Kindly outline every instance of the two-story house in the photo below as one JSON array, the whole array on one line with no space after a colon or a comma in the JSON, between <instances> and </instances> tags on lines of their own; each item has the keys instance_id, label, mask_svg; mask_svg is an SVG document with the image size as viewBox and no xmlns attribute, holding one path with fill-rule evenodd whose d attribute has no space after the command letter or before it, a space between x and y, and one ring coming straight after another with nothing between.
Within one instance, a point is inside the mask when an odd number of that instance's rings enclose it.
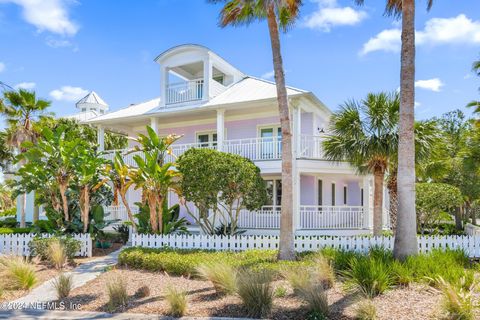
<instances>
[{"instance_id":1,"label":"two-story house","mask_svg":"<svg viewBox=\"0 0 480 320\"><path fill-rule=\"evenodd\" d=\"M206 47L188 44L170 48L154 59L160 65L160 98L134 105L90 119L87 123L97 126L99 148L103 148L103 137L106 130L122 133L133 138L144 132L148 124L160 135L176 134L184 136L173 146L173 152L177 157L189 148L215 148L220 151L238 154L250 159L259 167L268 187L269 200L262 209L254 212L243 211L239 220L239 227L255 234L273 234L278 232L280 221L280 203L282 194L281 177L281 136L275 83L246 75ZM324 159L322 152L322 136L328 128L331 111L311 92L291 87L287 88L292 121L294 148L294 200L296 228L298 234L351 234L369 232L372 224L372 183L370 176L360 176L346 163L335 163ZM108 208L114 217L125 218L125 209L120 206ZM140 192L132 189L127 197L132 204L140 200ZM125 156L126 163L134 166L133 153ZM172 195L169 203L174 203L178 200Z\"/></svg>"}]
</instances>

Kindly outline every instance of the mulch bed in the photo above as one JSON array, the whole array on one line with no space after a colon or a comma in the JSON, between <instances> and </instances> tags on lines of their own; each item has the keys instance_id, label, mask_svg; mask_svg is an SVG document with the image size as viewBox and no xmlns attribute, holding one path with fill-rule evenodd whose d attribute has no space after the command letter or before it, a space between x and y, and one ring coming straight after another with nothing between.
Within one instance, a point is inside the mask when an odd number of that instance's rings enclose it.
<instances>
[{"instance_id":1,"label":"mulch bed","mask_svg":"<svg viewBox=\"0 0 480 320\"><path fill-rule=\"evenodd\" d=\"M220 296L216 294L214 289L210 282L182 277L175 277L162 273L157 273L135 270L117 269L105 273L82 287L73 290L65 302L82 305L80 310L89 311L109 311L107 306L106 281L115 275L126 281L128 288L129 302L126 308L114 312L127 312L151 314L167 314L168 306L164 298L164 292L168 286L173 285L178 288L187 291L189 304L186 316L205 316L246 317L246 313L239 298L235 296ZM378 319L438 319L438 313L441 297L440 293L429 287L418 285L414 285L408 288L398 288L390 291L374 299L377 309ZM342 283L338 283L327 291L331 313L329 319L355 319L355 311L360 299L358 295L345 291ZM275 288L281 286L287 289L287 295L282 298L275 298L271 318L280 320L295 319L304 319L306 315L305 304L295 297L286 281L280 280L273 283ZM150 289L150 296L143 298L135 298L135 291L146 284Z\"/></svg>"}]
</instances>

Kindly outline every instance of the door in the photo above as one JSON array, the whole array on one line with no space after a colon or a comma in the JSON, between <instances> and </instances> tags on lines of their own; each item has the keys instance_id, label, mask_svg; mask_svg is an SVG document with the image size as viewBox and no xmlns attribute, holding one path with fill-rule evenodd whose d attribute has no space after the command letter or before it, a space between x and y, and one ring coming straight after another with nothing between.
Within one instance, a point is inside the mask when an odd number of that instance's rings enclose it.
<instances>
[{"instance_id":1,"label":"door","mask_svg":"<svg viewBox=\"0 0 480 320\"><path fill-rule=\"evenodd\" d=\"M200 147L207 148L216 148L217 144L217 134L212 132L213 133L203 133L197 134L197 143L198 143Z\"/></svg>"},{"instance_id":2,"label":"door","mask_svg":"<svg viewBox=\"0 0 480 320\"><path fill-rule=\"evenodd\" d=\"M260 131L261 143L260 154L260 158L265 160L272 159L276 159L280 158L281 152L281 127L268 127L266 128L261 128Z\"/></svg>"}]
</instances>

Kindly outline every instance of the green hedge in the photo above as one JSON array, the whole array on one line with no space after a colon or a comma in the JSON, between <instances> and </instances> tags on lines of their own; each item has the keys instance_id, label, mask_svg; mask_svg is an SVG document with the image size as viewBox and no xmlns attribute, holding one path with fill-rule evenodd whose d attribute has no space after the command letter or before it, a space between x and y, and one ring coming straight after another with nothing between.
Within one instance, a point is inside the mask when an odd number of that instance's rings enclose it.
<instances>
[{"instance_id":1,"label":"green hedge","mask_svg":"<svg viewBox=\"0 0 480 320\"><path fill-rule=\"evenodd\" d=\"M59 240L64 245L66 254L69 261L72 261L75 256L76 252L80 250L81 246L80 241L72 238L66 237L52 237L48 238L34 238L29 244L30 251L32 256L37 256L43 261L49 261L48 250L49 246L51 242Z\"/></svg>"},{"instance_id":2,"label":"green hedge","mask_svg":"<svg viewBox=\"0 0 480 320\"><path fill-rule=\"evenodd\" d=\"M24 234L29 233L31 232L31 228L28 227L24 228L13 228L4 227L0 228L0 234Z\"/></svg>"},{"instance_id":3,"label":"green hedge","mask_svg":"<svg viewBox=\"0 0 480 320\"><path fill-rule=\"evenodd\" d=\"M241 252L221 251L173 249L166 248L160 249L135 247L124 249L119 256L119 264L134 269L142 269L155 272L158 271L164 271L172 275L194 275L196 267L202 263L209 262L221 262L236 267L242 267L254 269L268 269L277 272L282 268L291 264L296 264L309 263L308 258L302 261L288 262L278 262L276 258L277 251L271 250L249 250Z\"/></svg>"},{"instance_id":4,"label":"green hedge","mask_svg":"<svg viewBox=\"0 0 480 320\"><path fill-rule=\"evenodd\" d=\"M17 221L15 217L9 217L2 220L0 220L0 228L13 228L17 226Z\"/></svg>"}]
</instances>

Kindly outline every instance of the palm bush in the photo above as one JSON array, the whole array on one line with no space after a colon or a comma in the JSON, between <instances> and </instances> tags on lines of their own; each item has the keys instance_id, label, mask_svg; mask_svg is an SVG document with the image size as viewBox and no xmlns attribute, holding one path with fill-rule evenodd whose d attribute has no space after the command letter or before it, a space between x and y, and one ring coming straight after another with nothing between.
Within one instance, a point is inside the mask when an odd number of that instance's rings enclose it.
<instances>
[{"instance_id":1,"label":"palm bush","mask_svg":"<svg viewBox=\"0 0 480 320\"><path fill-rule=\"evenodd\" d=\"M175 317L179 317L183 316L186 312L188 305L187 296L185 291L182 291L170 285L167 290L165 297L169 305L169 314Z\"/></svg>"},{"instance_id":2,"label":"palm bush","mask_svg":"<svg viewBox=\"0 0 480 320\"><path fill-rule=\"evenodd\" d=\"M449 283L439 276L436 280L443 294L443 302L442 307L447 319L464 320L470 320L475 318L474 311L475 306L473 298L474 287L473 283L468 289L464 289L466 279L463 277L458 281L464 285L459 286Z\"/></svg>"},{"instance_id":3,"label":"palm bush","mask_svg":"<svg viewBox=\"0 0 480 320\"><path fill-rule=\"evenodd\" d=\"M72 275L68 275L62 274L60 276L53 281L53 284L57 294L57 298L59 299L63 299L69 296L71 290L73 286L73 280Z\"/></svg>"},{"instance_id":4,"label":"palm bush","mask_svg":"<svg viewBox=\"0 0 480 320\"><path fill-rule=\"evenodd\" d=\"M359 303L356 309L356 319L361 320L373 320L377 319L377 313L376 308L372 300L370 299L365 299Z\"/></svg>"},{"instance_id":5,"label":"palm bush","mask_svg":"<svg viewBox=\"0 0 480 320\"><path fill-rule=\"evenodd\" d=\"M109 278L106 285L107 293L109 300L108 307L111 312L119 307L125 307L128 302L127 285L125 281L120 276L114 275Z\"/></svg>"},{"instance_id":6,"label":"palm bush","mask_svg":"<svg viewBox=\"0 0 480 320\"><path fill-rule=\"evenodd\" d=\"M14 289L18 289L27 290L31 289L37 282L37 278L35 269L34 265L27 261L22 257L11 256L11 257L3 256L5 257L0 257L0 272L3 284L7 287Z\"/></svg>"},{"instance_id":7,"label":"palm bush","mask_svg":"<svg viewBox=\"0 0 480 320\"><path fill-rule=\"evenodd\" d=\"M367 297L372 298L382 293L391 287L393 283L391 273L390 267L380 260L375 258L363 257L352 260L349 270L343 272L343 276L345 277L347 287L356 291L359 291Z\"/></svg>"},{"instance_id":8,"label":"palm bush","mask_svg":"<svg viewBox=\"0 0 480 320\"><path fill-rule=\"evenodd\" d=\"M212 282L215 289L217 293L222 294L233 294L236 292L237 278L237 274L236 270L232 267L228 265L221 263L205 263L198 266L196 270L199 276L204 279Z\"/></svg>"},{"instance_id":9,"label":"palm bush","mask_svg":"<svg viewBox=\"0 0 480 320\"><path fill-rule=\"evenodd\" d=\"M64 245L60 240L56 239L55 240L50 242L48 245L48 257L49 263L57 269L62 269L66 263L68 258L66 252L65 246Z\"/></svg>"},{"instance_id":10,"label":"palm bush","mask_svg":"<svg viewBox=\"0 0 480 320\"><path fill-rule=\"evenodd\" d=\"M237 292L243 303L248 314L248 316L256 318L262 318L268 316L271 312L273 300L272 275L270 272L266 271L253 272L244 270L238 274L237 288Z\"/></svg>"}]
</instances>

